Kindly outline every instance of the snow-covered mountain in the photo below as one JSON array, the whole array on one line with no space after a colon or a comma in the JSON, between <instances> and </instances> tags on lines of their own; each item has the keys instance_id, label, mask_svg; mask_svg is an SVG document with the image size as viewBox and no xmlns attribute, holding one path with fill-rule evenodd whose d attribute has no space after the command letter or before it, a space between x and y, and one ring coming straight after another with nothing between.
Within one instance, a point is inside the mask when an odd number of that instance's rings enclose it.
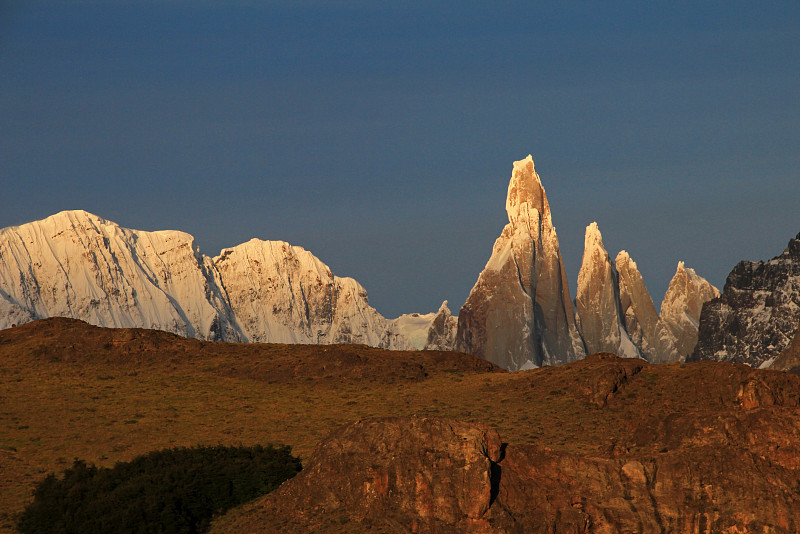
<instances>
[{"instance_id":1,"label":"snow-covered mountain","mask_svg":"<svg viewBox=\"0 0 800 534\"><path fill-rule=\"evenodd\" d=\"M164 330L200 339L238 341L242 339L240 329L229 305L227 296L212 261L201 254L190 235L175 231L144 232L126 229L84 211L64 211L40 221L0 230L0 328L36 319L57 316L75 317L96 325L111 327L142 327Z\"/></svg>"},{"instance_id":2,"label":"snow-covered mountain","mask_svg":"<svg viewBox=\"0 0 800 534\"><path fill-rule=\"evenodd\" d=\"M414 313L402 315L395 319L391 320L389 330L395 332L405 338L410 348L417 350L452 350L454 344L457 327L457 317L453 316L448 306L448 302L444 301L437 312L425 314Z\"/></svg>"},{"instance_id":3,"label":"snow-covered mountain","mask_svg":"<svg viewBox=\"0 0 800 534\"><path fill-rule=\"evenodd\" d=\"M148 232L128 229L84 211L66 211L32 223L0 230L0 329L53 315L77 318L98 326L154 328L204 340L294 343L357 343L392 349L458 350L475 354L511 370L569 363L599 350L661 363L686 359L696 345L702 305L720 292L680 262L658 314L635 263L623 250L612 264L595 222L587 228L576 299L573 304L545 190L530 156L514 163L506 200L507 223L495 243L490 257L457 317L452 315L445 301L437 312L387 319L370 306L365 289L352 278L339 277L310 252L281 241L254 240L222 251L214 259L201 254L191 235L177 231ZM799 241L793 240L784 255L763 266L739 265L728 280L760 279L762 271L775 270L779 286L787 268L790 275L781 302L786 301L786 328L780 330L781 341L772 348L785 347L798 319L795 263ZM773 301L763 291L750 298L754 308L769 306Z\"/></svg>"},{"instance_id":4,"label":"snow-covered mountain","mask_svg":"<svg viewBox=\"0 0 800 534\"><path fill-rule=\"evenodd\" d=\"M98 326L152 328L206 340L300 343L359 343L402 350L413 346L398 328L368 304L366 292L354 279L335 277L324 263L302 248L279 242L254 240L223 251L214 259L202 255L189 234L175 231L147 232L127 229L92 214L79 210L62 212L40 221L0 230L0 328L53 316L74 317Z\"/></svg>"},{"instance_id":5,"label":"snow-covered mountain","mask_svg":"<svg viewBox=\"0 0 800 534\"><path fill-rule=\"evenodd\" d=\"M455 349L483 357L511 371L545 365L558 365L574 361L585 356L585 348L577 328L555 228L552 223L549 204L530 155L525 159L514 163L506 204L509 222L495 242L491 256L459 314Z\"/></svg>"},{"instance_id":6,"label":"snow-covered mountain","mask_svg":"<svg viewBox=\"0 0 800 534\"><path fill-rule=\"evenodd\" d=\"M265 241L254 239L246 243L222 251L212 262L228 295L231 308L242 331L244 340L254 342L303 343L356 343L405 349L405 343L398 339L384 339L388 323L375 309L369 306L366 292L360 284L351 278L336 277L326 265L308 251L281 241Z\"/></svg>"}]
</instances>

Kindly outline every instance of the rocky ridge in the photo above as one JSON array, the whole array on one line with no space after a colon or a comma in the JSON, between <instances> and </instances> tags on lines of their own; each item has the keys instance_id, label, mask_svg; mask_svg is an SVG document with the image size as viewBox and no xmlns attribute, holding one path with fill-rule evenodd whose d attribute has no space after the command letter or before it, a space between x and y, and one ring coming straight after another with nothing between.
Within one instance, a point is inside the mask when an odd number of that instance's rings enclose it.
<instances>
[{"instance_id":1,"label":"rocky ridge","mask_svg":"<svg viewBox=\"0 0 800 534\"><path fill-rule=\"evenodd\" d=\"M84 211L67 211L33 223L0 230L0 328L53 316L75 317L100 326L154 328L204 340L297 343L359 343L391 349L457 350L480 356L513 371L580 360L588 352L604 351L661 362L684 360L696 343L700 309L718 291L680 262L658 316L636 265L625 252L612 264L595 223L587 229L583 264L579 274L577 299L572 301L547 197L531 156L514 163L506 200L507 223L458 317L453 316L445 303L437 312L386 319L369 305L365 289L353 279L335 276L323 262L304 249L279 241L253 240L225 250L212 259L202 254L190 235L176 231L144 232L125 228Z\"/></svg>"},{"instance_id":2,"label":"rocky ridge","mask_svg":"<svg viewBox=\"0 0 800 534\"><path fill-rule=\"evenodd\" d=\"M704 305L699 320L699 339L688 360L715 360L745 363L754 367L769 366L789 345L795 334L800 317L800 234L790 241L783 253L766 262L743 261L736 265L727 278L722 294Z\"/></svg>"}]
</instances>

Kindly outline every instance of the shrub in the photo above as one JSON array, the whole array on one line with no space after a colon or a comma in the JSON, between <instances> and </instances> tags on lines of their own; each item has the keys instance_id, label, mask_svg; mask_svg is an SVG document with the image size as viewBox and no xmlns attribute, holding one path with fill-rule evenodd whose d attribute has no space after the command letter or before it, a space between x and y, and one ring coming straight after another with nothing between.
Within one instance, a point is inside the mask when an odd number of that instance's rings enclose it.
<instances>
[{"instance_id":1,"label":"shrub","mask_svg":"<svg viewBox=\"0 0 800 534\"><path fill-rule=\"evenodd\" d=\"M24 534L91 533L201 533L208 529L212 517L240 504L271 491L301 470L300 458L292 456L290 447L269 446L227 447L221 446L166 449L141 456L129 462L116 464L113 468L98 468L77 459L60 479L51 473L35 489L33 502L24 510L17 528Z\"/></svg>"}]
</instances>

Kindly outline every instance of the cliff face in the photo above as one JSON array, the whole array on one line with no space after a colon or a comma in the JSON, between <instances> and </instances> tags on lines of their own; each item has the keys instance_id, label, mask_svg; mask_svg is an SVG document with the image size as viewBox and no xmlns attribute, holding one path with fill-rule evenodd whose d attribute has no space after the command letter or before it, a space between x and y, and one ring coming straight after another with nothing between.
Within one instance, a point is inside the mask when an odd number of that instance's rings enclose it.
<instances>
[{"instance_id":1,"label":"cliff face","mask_svg":"<svg viewBox=\"0 0 800 534\"><path fill-rule=\"evenodd\" d=\"M756 367L769 364L787 348L795 333L800 317L800 233L796 238L791 239L785 251L780 255L767 262L757 262L743 261L736 265L727 278L722 294L705 305L700 316L698 342L689 360L714 360L740 362Z\"/></svg>"},{"instance_id":2,"label":"cliff face","mask_svg":"<svg viewBox=\"0 0 800 534\"><path fill-rule=\"evenodd\" d=\"M491 256L459 314L455 349L481 356L507 369L516 370L545 365L557 365L573 361L585 355L585 348L575 323L567 281L545 192L530 156L524 160L515 162L508 190L506 205L509 222L495 242Z\"/></svg>"},{"instance_id":3,"label":"cliff face","mask_svg":"<svg viewBox=\"0 0 800 534\"><path fill-rule=\"evenodd\" d=\"M562 447L520 443L504 444L495 430L485 425L435 417L381 418L363 420L337 429L319 444L305 470L275 492L219 520L212 532L281 530L285 532L371 532L382 531L506 533L599 532L714 532L729 533L756 532L795 533L800 527L800 500L797 496L800 473L800 376L757 370L729 364L651 365L640 359L621 359L611 355L596 355L563 367L511 375L505 386L517 392L559 385L564 389L553 395L553 408L563 402L580 406L598 416L627 414L625 421L606 441L586 440L587 454L568 449L585 439L579 433Z\"/></svg>"},{"instance_id":4,"label":"cliff face","mask_svg":"<svg viewBox=\"0 0 800 534\"><path fill-rule=\"evenodd\" d=\"M655 308L654 304L636 264L626 251L621 251L616 258L615 263L619 277L620 306L625 320L625 327L633 342L639 349L643 357L652 363L663 363L680 360L675 344L676 340L674 336L661 319Z\"/></svg>"},{"instance_id":5,"label":"cliff face","mask_svg":"<svg viewBox=\"0 0 800 534\"><path fill-rule=\"evenodd\" d=\"M621 306L618 273L611 263L602 241L602 237L596 223L592 223L586 228L584 253L578 279L578 288L575 302L580 329L586 346L587 353L607 352L630 358L640 357L641 353L631 339L625 327L625 321Z\"/></svg>"},{"instance_id":6,"label":"cliff face","mask_svg":"<svg viewBox=\"0 0 800 534\"><path fill-rule=\"evenodd\" d=\"M662 321L672 334L677 355L676 360L685 361L697 345L700 317L704 304L720 296L719 291L706 280L696 274L694 270L684 266L684 262L679 262L675 274L670 283L661 305L661 317Z\"/></svg>"},{"instance_id":7,"label":"cliff face","mask_svg":"<svg viewBox=\"0 0 800 534\"><path fill-rule=\"evenodd\" d=\"M769 369L784 370L800 374L800 324L790 344L776 359Z\"/></svg>"}]
</instances>

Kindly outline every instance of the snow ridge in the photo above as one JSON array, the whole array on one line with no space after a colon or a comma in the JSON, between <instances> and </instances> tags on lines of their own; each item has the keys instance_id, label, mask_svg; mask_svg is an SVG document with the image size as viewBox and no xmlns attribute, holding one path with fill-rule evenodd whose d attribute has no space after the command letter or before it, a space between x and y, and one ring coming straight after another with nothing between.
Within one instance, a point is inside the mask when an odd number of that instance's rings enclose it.
<instances>
[{"instance_id":1,"label":"snow ridge","mask_svg":"<svg viewBox=\"0 0 800 534\"><path fill-rule=\"evenodd\" d=\"M354 279L335 277L327 266L309 252L284 242L254 240L226 250L213 259L201 254L191 235L176 231L147 232L127 229L83 210L65 211L39 221L0 230L0 329L45 317L62 316L77 318L98 326L153 328L203 340L302 343L360 343L389 348L406 348L410 345L402 335L392 332L388 321L368 304L366 292Z\"/></svg>"}]
</instances>

